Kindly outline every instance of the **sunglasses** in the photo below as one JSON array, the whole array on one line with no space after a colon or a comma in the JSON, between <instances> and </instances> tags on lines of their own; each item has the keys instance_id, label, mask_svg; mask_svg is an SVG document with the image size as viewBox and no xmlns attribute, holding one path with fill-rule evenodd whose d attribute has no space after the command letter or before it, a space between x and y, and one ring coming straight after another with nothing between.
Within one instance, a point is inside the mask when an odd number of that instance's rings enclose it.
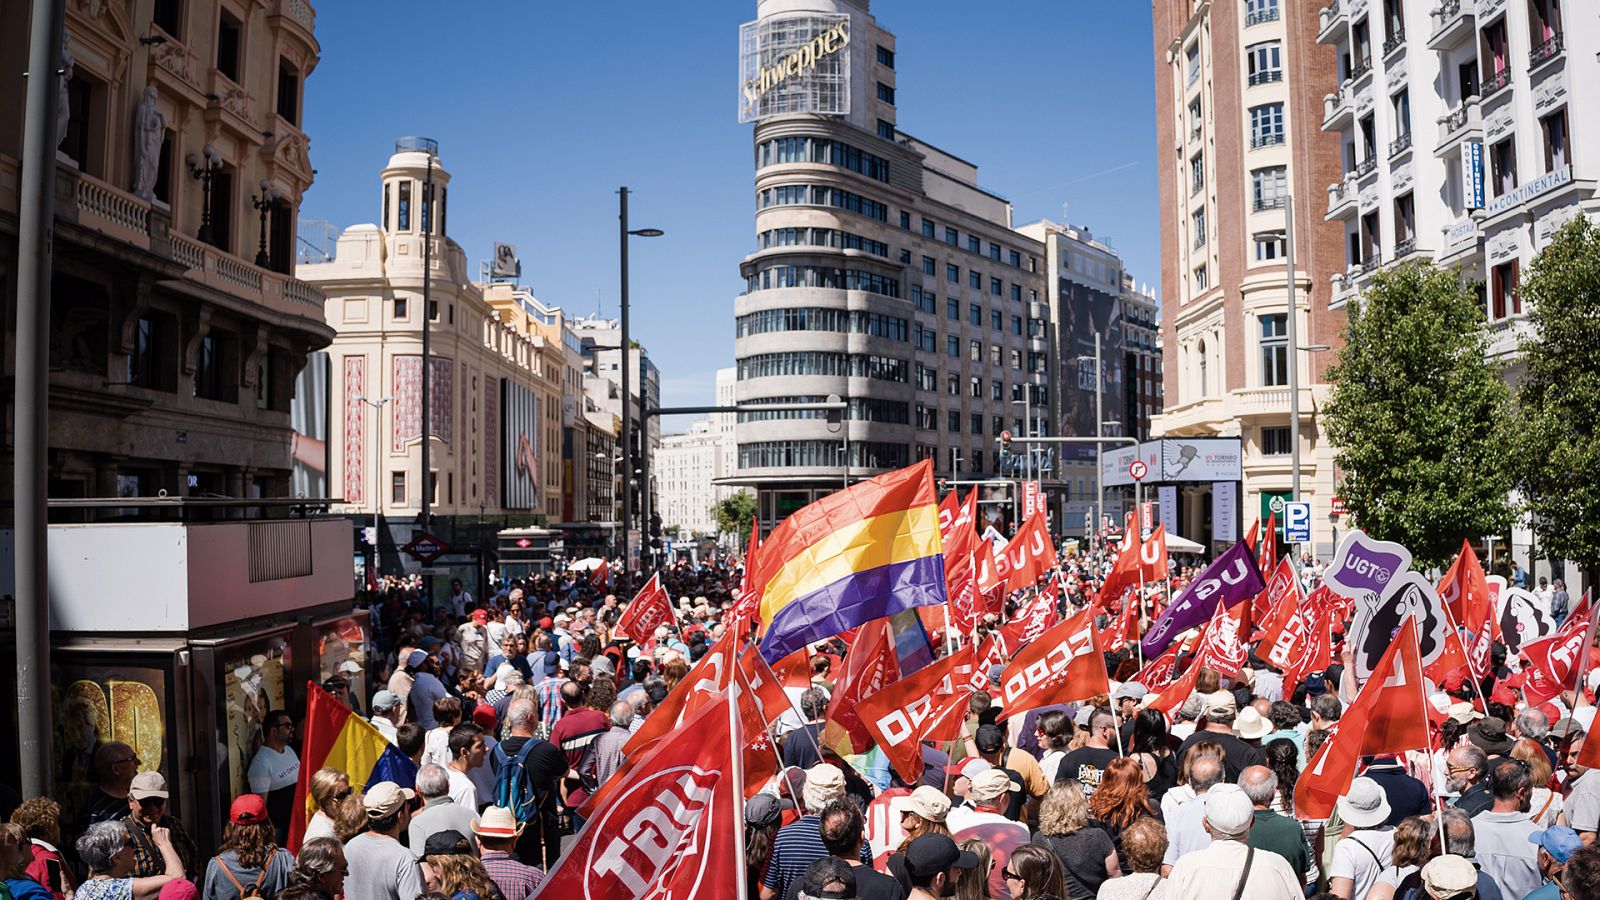
<instances>
[{"instance_id":1,"label":"sunglasses","mask_svg":"<svg viewBox=\"0 0 1600 900\"><path fill-rule=\"evenodd\" d=\"M164 806L167 802L166 798L156 797L140 798L138 802L141 808L155 808Z\"/></svg>"},{"instance_id":2,"label":"sunglasses","mask_svg":"<svg viewBox=\"0 0 1600 900\"><path fill-rule=\"evenodd\" d=\"M1025 880L1019 875L1008 868L1002 871L1003 878L1007 880Z\"/></svg>"}]
</instances>

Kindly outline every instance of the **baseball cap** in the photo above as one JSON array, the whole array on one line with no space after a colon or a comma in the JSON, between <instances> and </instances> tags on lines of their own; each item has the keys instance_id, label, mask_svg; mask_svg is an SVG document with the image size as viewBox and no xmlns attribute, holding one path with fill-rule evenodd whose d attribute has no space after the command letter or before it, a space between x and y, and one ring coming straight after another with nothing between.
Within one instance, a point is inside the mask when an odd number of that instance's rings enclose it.
<instances>
[{"instance_id":1,"label":"baseball cap","mask_svg":"<svg viewBox=\"0 0 1600 900\"><path fill-rule=\"evenodd\" d=\"M386 781L375 785L364 794L363 800L369 819L383 819L396 813L409 801L415 798L415 792L407 788L403 788L392 782Z\"/></svg>"},{"instance_id":2,"label":"baseball cap","mask_svg":"<svg viewBox=\"0 0 1600 900\"><path fill-rule=\"evenodd\" d=\"M953 867L964 870L974 869L978 862L977 854L960 849L952 838L946 835L931 833L919 836L910 843L905 853L906 868L912 876L926 877L946 871Z\"/></svg>"},{"instance_id":3,"label":"baseball cap","mask_svg":"<svg viewBox=\"0 0 1600 900\"><path fill-rule=\"evenodd\" d=\"M488 621L489 615L487 611L481 608L474 610L471 614L471 618L476 624L483 625Z\"/></svg>"},{"instance_id":4,"label":"baseball cap","mask_svg":"<svg viewBox=\"0 0 1600 900\"><path fill-rule=\"evenodd\" d=\"M402 703L403 701L399 694L388 690L380 690L373 697L372 706L375 711L380 711L392 709Z\"/></svg>"},{"instance_id":5,"label":"baseball cap","mask_svg":"<svg viewBox=\"0 0 1600 900\"><path fill-rule=\"evenodd\" d=\"M936 788L928 785L921 785L901 801L901 810L914 813L924 819L935 822L943 823L951 807L950 798Z\"/></svg>"},{"instance_id":6,"label":"baseball cap","mask_svg":"<svg viewBox=\"0 0 1600 900\"><path fill-rule=\"evenodd\" d=\"M407 658L407 667L414 669L422 664L427 658L427 654L424 650L418 649L412 651Z\"/></svg>"},{"instance_id":7,"label":"baseball cap","mask_svg":"<svg viewBox=\"0 0 1600 900\"><path fill-rule=\"evenodd\" d=\"M842 859L829 855L813 861L807 868L799 883L797 896L811 900L848 900L857 896L857 881L852 867Z\"/></svg>"},{"instance_id":8,"label":"baseball cap","mask_svg":"<svg viewBox=\"0 0 1600 900\"><path fill-rule=\"evenodd\" d=\"M551 629L554 625L554 620L549 616L543 616L538 621L538 625L540 629L547 630Z\"/></svg>"},{"instance_id":9,"label":"baseball cap","mask_svg":"<svg viewBox=\"0 0 1600 900\"><path fill-rule=\"evenodd\" d=\"M993 768L992 764L980 757L970 757L958 764L945 766L946 774L961 776L971 779L981 772Z\"/></svg>"},{"instance_id":10,"label":"baseball cap","mask_svg":"<svg viewBox=\"0 0 1600 900\"><path fill-rule=\"evenodd\" d=\"M243 794L236 798L231 804L229 812L229 819L232 823L242 825L250 825L263 823L269 820L267 809L264 798L257 794Z\"/></svg>"},{"instance_id":11,"label":"baseball cap","mask_svg":"<svg viewBox=\"0 0 1600 900\"><path fill-rule=\"evenodd\" d=\"M148 798L168 798L169 794L165 780L157 771L140 772L133 778L129 790L130 795L136 800L142 800Z\"/></svg>"},{"instance_id":12,"label":"baseball cap","mask_svg":"<svg viewBox=\"0 0 1600 900\"><path fill-rule=\"evenodd\" d=\"M1421 869L1421 880L1428 895L1437 900L1449 900L1475 890L1477 883L1478 871L1471 861L1459 855L1445 854L1434 858Z\"/></svg>"},{"instance_id":13,"label":"baseball cap","mask_svg":"<svg viewBox=\"0 0 1600 900\"><path fill-rule=\"evenodd\" d=\"M1120 686L1113 695L1113 699L1117 700L1126 699L1133 699L1137 700L1141 699L1149 692L1146 686L1138 682L1127 682Z\"/></svg>"},{"instance_id":14,"label":"baseball cap","mask_svg":"<svg viewBox=\"0 0 1600 900\"><path fill-rule=\"evenodd\" d=\"M472 854L472 845L468 838L460 831L453 829L446 829L427 836L424 845L424 855L449 855Z\"/></svg>"},{"instance_id":15,"label":"baseball cap","mask_svg":"<svg viewBox=\"0 0 1600 900\"><path fill-rule=\"evenodd\" d=\"M1254 818L1254 808L1249 798L1237 785L1223 783L1214 786L1205 793L1205 818L1216 830L1232 835L1240 834Z\"/></svg>"},{"instance_id":16,"label":"baseball cap","mask_svg":"<svg viewBox=\"0 0 1600 900\"><path fill-rule=\"evenodd\" d=\"M977 730L974 737L975 745L980 752L993 752L998 750L1004 745L1005 739L1004 734L997 725L982 725Z\"/></svg>"},{"instance_id":17,"label":"baseball cap","mask_svg":"<svg viewBox=\"0 0 1600 900\"><path fill-rule=\"evenodd\" d=\"M1584 845L1575 830L1566 826L1553 826L1547 829L1532 832L1528 837L1529 842L1538 845L1548 853L1559 863L1564 863L1578 850Z\"/></svg>"},{"instance_id":18,"label":"baseball cap","mask_svg":"<svg viewBox=\"0 0 1600 900\"><path fill-rule=\"evenodd\" d=\"M975 802L983 802L992 800L1009 791L1020 792L1023 788L1006 769L990 768L972 778L968 796Z\"/></svg>"},{"instance_id":19,"label":"baseball cap","mask_svg":"<svg viewBox=\"0 0 1600 900\"><path fill-rule=\"evenodd\" d=\"M1237 701L1232 691L1220 690L1207 695L1206 699L1209 715L1214 713L1223 717L1237 715Z\"/></svg>"},{"instance_id":20,"label":"baseball cap","mask_svg":"<svg viewBox=\"0 0 1600 900\"><path fill-rule=\"evenodd\" d=\"M781 818L782 808L778 797L770 793L760 792L746 801L744 814L747 824L757 827L765 827L777 822Z\"/></svg>"}]
</instances>

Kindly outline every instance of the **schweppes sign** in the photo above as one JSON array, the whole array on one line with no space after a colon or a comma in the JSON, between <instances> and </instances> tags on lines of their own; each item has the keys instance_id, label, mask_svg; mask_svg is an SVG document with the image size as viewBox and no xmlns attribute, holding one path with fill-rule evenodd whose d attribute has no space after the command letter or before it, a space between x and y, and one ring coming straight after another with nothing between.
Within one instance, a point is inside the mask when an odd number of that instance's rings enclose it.
<instances>
[{"instance_id":1,"label":"schweppes sign","mask_svg":"<svg viewBox=\"0 0 1600 900\"><path fill-rule=\"evenodd\" d=\"M761 102L771 91L815 73L821 68L826 72L848 72L848 60L839 56L850 44L849 17L821 19L805 15L805 19L816 21L818 28L810 39L796 47L789 39L801 24L789 18L760 20L745 26L744 53L741 68L741 121L748 122L762 117ZM785 112L808 112L837 114L848 111L848 84L841 86L836 103L842 103L844 108L832 108L834 104L822 103L831 108L786 108ZM782 43L793 48L767 65L766 61L772 55L769 49L782 35ZM813 105L800 100L799 106Z\"/></svg>"}]
</instances>

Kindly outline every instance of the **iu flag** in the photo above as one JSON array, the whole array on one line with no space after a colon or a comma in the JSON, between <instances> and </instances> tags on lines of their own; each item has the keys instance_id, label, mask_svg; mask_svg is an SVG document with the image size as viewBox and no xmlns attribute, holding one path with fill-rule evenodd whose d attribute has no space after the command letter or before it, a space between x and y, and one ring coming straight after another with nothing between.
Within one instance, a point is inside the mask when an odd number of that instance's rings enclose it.
<instances>
[{"instance_id":1,"label":"iu flag","mask_svg":"<svg viewBox=\"0 0 1600 900\"><path fill-rule=\"evenodd\" d=\"M1037 510L1017 531L996 561L1005 578L1005 587L1008 592L1034 586L1040 578L1059 564L1043 513Z\"/></svg>"},{"instance_id":2,"label":"iu flag","mask_svg":"<svg viewBox=\"0 0 1600 900\"><path fill-rule=\"evenodd\" d=\"M598 807L534 896L550 898L651 898L683 900L727 893L729 881L744 879L742 806L745 795L733 767L733 749L741 744L734 697L723 691L684 722L684 732L694 739L662 741L627 771L615 774L611 801Z\"/></svg>"},{"instance_id":3,"label":"iu flag","mask_svg":"<svg viewBox=\"0 0 1600 900\"><path fill-rule=\"evenodd\" d=\"M1416 622L1414 616L1404 620L1395 638L1341 719L1333 733L1313 757L1298 779L1293 796L1297 817L1325 819L1332 814L1336 800L1348 790L1362 756L1395 753L1429 747L1428 716Z\"/></svg>"},{"instance_id":4,"label":"iu flag","mask_svg":"<svg viewBox=\"0 0 1600 900\"><path fill-rule=\"evenodd\" d=\"M674 620L674 613L669 597L660 582L659 573L655 573L628 605L618 622L617 628L636 642L642 644L653 639L657 628Z\"/></svg>"},{"instance_id":5,"label":"iu flag","mask_svg":"<svg viewBox=\"0 0 1600 900\"><path fill-rule=\"evenodd\" d=\"M1059 621L1057 581L1051 580L1028 605L1024 606L1011 621L1001 628L999 636L1007 652L1013 655L1027 644L1037 639L1047 630Z\"/></svg>"},{"instance_id":6,"label":"iu flag","mask_svg":"<svg viewBox=\"0 0 1600 900\"><path fill-rule=\"evenodd\" d=\"M861 698L875 694L900 676L889 619L879 618L870 621L861 627L854 642L845 657L831 696L825 719L823 743L838 750L841 756L849 756L865 752L872 746L872 737L860 720L857 707Z\"/></svg>"},{"instance_id":7,"label":"iu flag","mask_svg":"<svg viewBox=\"0 0 1600 900\"><path fill-rule=\"evenodd\" d=\"M924 767L920 745L931 726L967 705L971 690L956 680L958 667L973 665L972 652L969 648L943 658L911 675L858 702L857 711L861 721L906 784L917 784Z\"/></svg>"},{"instance_id":8,"label":"iu flag","mask_svg":"<svg viewBox=\"0 0 1600 900\"><path fill-rule=\"evenodd\" d=\"M1083 699L1111 691L1092 608L1086 610L1048 630L1016 653L1002 674L1001 687L1004 708L1000 719L1044 705Z\"/></svg>"}]
</instances>

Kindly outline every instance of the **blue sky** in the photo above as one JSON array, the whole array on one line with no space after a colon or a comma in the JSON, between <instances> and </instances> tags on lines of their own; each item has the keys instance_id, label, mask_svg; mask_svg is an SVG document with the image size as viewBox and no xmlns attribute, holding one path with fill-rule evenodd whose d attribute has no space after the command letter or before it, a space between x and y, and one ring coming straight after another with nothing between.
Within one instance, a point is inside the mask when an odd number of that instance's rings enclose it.
<instances>
[{"instance_id":1,"label":"blue sky","mask_svg":"<svg viewBox=\"0 0 1600 900\"><path fill-rule=\"evenodd\" d=\"M755 16L755 2L626 0L610 4L365 2L324 0L316 5L322 60L306 84L306 127L317 177L301 208L302 219L328 220L337 228L378 219L378 174L398 136L420 134L439 140L442 164L452 172L448 225L475 268L497 239L518 245L526 284L543 300L579 313L618 311L616 187L631 187L631 224L666 229L664 238L634 240L631 255L631 327L661 369L664 405L710 404L714 369L733 364L732 298L742 289L737 263L753 243L751 127L737 124L737 28ZM1155 285L1159 277L1152 44L1149 5L1141 0L1010 0L995 4L931 0L874 0L872 12L897 38L897 122L902 129L978 165L983 186L1012 200L1018 225L1044 217L1087 227L1119 250L1135 277Z\"/></svg>"}]
</instances>

